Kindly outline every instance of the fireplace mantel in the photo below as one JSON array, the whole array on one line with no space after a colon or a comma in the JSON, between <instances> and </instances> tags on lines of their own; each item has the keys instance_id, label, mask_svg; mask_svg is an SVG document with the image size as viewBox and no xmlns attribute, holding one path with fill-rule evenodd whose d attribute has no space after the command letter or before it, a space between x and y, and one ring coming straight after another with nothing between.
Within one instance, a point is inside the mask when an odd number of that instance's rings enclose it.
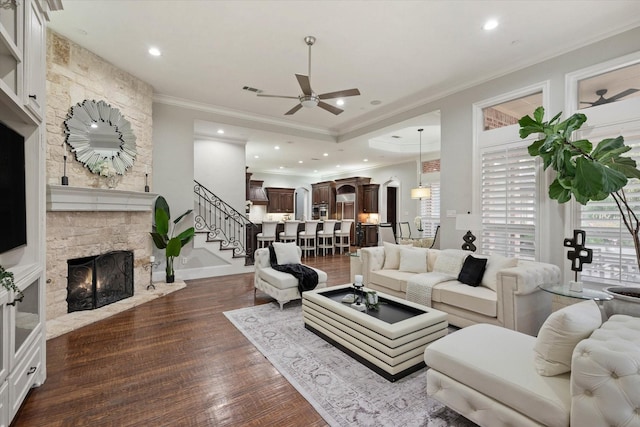
<instances>
[{"instance_id":1,"label":"fireplace mantel","mask_svg":"<svg viewBox=\"0 0 640 427\"><path fill-rule=\"evenodd\" d=\"M158 195L154 193L109 189L88 188L49 184L47 187L47 211L151 211L153 201Z\"/></svg>"}]
</instances>

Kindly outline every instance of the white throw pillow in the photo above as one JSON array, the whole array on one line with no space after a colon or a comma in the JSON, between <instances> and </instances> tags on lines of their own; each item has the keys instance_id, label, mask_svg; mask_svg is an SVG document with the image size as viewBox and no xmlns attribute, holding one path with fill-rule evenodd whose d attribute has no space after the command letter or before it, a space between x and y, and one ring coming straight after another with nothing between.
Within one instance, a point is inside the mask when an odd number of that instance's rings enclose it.
<instances>
[{"instance_id":1,"label":"white throw pillow","mask_svg":"<svg viewBox=\"0 0 640 427\"><path fill-rule=\"evenodd\" d=\"M497 275L498 271L505 268L516 267L519 259L511 257L506 257L499 255L489 255L484 275L482 280L481 285L497 292Z\"/></svg>"},{"instance_id":2,"label":"white throw pillow","mask_svg":"<svg viewBox=\"0 0 640 427\"><path fill-rule=\"evenodd\" d=\"M398 269L400 262L400 249L404 246L408 246L395 244L388 242L383 242L385 257L383 269Z\"/></svg>"},{"instance_id":3,"label":"white throw pillow","mask_svg":"<svg viewBox=\"0 0 640 427\"><path fill-rule=\"evenodd\" d=\"M433 267L433 271L446 274L451 276L458 277L465 259L470 252L466 252L457 250L441 250L438 254Z\"/></svg>"},{"instance_id":4,"label":"white throw pillow","mask_svg":"<svg viewBox=\"0 0 640 427\"><path fill-rule=\"evenodd\" d=\"M291 264L301 264L301 260L296 243L292 242L288 243L274 242L273 245L278 265Z\"/></svg>"},{"instance_id":5,"label":"white throw pillow","mask_svg":"<svg viewBox=\"0 0 640 427\"><path fill-rule=\"evenodd\" d=\"M418 273L427 273L427 249L422 248L404 247L400 249L400 256L399 271Z\"/></svg>"},{"instance_id":6,"label":"white throw pillow","mask_svg":"<svg viewBox=\"0 0 640 427\"><path fill-rule=\"evenodd\" d=\"M534 347L534 362L536 370L541 376L555 376L566 372L570 372L572 355L575 347L582 340L589 337L602 323L601 311L595 301L589 300L565 307L551 314L543 324L538 334Z\"/></svg>"}]
</instances>

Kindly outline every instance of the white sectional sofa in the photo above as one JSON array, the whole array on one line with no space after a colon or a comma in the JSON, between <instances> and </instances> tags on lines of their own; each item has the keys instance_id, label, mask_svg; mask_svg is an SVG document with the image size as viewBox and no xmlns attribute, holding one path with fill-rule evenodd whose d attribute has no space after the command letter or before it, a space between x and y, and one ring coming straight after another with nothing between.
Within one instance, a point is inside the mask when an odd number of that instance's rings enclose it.
<instances>
[{"instance_id":1,"label":"white sectional sofa","mask_svg":"<svg viewBox=\"0 0 640 427\"><path fill-rule=\"evenodd\" d=\"M430 344L425 351L425 362L430 368L427 372L427 394L483 427L532 426L571 427L604 427L615 426L640 427L640 318L616 314L600 326L584 328L584 313L574 316L565 311L588 308L599 318L600 312L594 301L586 301L562 309L552 315L554 321L546 331L546 322L537 338L493 325L480 324L459 330ZM553 369L545 373L545 363Z\"/></svg>"},{"instance_id":2,"label":"white sectional sofa","mask_svg":"<svg viewBox=\"0 0 640 427\"><path fill-rule=\"evenodd\" d=\"M449 323L455 326L464 327L478 323L488 323L534 335L551 312L551 295L539 289L541 283L560 283L560 267L551 264L521 260L494 255L487 257L486 269L479 286L470 286L457 280L465 260L470 254L477 259L483 256L466 251L449 249L445 250L420 248L386 243L382 246L361 249L364 285L369 288L426 305L448 313ZM420 294L422 288L409 285L417 281L431 281L426 298Z\"/></svg>"}]
</instances>

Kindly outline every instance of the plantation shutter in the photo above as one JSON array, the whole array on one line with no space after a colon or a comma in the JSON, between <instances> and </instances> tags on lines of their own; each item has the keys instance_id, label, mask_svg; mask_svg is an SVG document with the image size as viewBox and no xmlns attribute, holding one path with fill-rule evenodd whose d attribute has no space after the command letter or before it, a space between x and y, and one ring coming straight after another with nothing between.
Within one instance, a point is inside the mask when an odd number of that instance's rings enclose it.
<instances>
[{"instance_id":1,"label":"plantation shutter","mask_svg":"<svg viewBox=\"0 0 640 427\"><path fill-rule=\"evenodd\" d=\"M422 219L422 224L423 232L421 233L421 237L432 237L435 235L436 229L440 222L440 183L439 182L425 185L431 189L431 197L427 199L421 199L420 208L420 215Z\"/></svg>"},{"instance_id":2,"label":"plantation shutter","mask_svg":"<svg viewBox=\"0 0 640 427\"><path fill-rule=\"evenodd\" d=\"M636 259L636 253L631 235L624 224L616 204L612 198L608 198L602 201L593 201L584 206L579 205L579 223L576 227L586 232L585 246L593 251L593 262L589 264L583 264L583 270L580 274L580 280L584 281L604 284L625 282L629 284L637 285L640 280ZM633 149L624 155L631 156L640 166L640 122L623 130L618 126L605 127L591 131L588 137L594 144L605 138L614 137L622 134L625 139L625 144ZM636 214L640 216L640 182L636 179L631 179L624 189L628 202Z\"/></svg>"},{"instance_id":3,"label":"plantation shutter","mask_svg":"<svg viewBox=\"0 0 640 427\"><path fill-rule=\"evenodd\" d=\"M524 143L521 142L481 149L481 203L482 225L481 253L494 254L532 260L536 260L537 184L536 180L537 160L528 154L527 146L530 142Z\"/></svg>"}]
</instances>

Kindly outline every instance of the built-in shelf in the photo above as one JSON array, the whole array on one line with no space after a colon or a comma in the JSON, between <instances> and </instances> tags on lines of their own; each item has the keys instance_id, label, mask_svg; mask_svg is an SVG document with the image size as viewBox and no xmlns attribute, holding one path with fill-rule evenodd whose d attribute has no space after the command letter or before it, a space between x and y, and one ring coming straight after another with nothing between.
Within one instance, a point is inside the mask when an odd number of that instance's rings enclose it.
<instances>
[{"instance_id":1,"label":"built-in shelf","mask_svg":"<svg viewBox=\"0 0 640 427\"><path fill-rule=\"evenodd\" d=\"M88 188L49 184L47 187L47 211L151 211L153 203L158 194L152 193L110 189Z\"/></svg>"}]
</instances>

